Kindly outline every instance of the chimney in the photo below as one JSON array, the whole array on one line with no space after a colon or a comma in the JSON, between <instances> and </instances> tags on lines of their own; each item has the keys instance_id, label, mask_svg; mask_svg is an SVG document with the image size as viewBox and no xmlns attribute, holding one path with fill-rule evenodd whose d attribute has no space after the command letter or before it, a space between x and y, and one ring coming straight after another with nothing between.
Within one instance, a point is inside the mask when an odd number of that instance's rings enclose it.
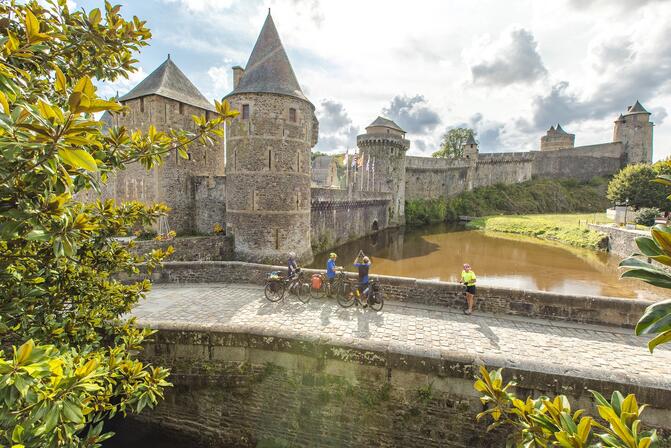
<instances>
[{"instance_id":1,"label":"chimney","mask_svg":"<svg viewBox=\"0 0 671 448\"><path fill-rule=\"evenodd\" d=\"M244 73L244 69L239 66L235 66L232 68L233 72L233 89L236 89L238 86L241 78Z\"/></svg>"}]
</instances>

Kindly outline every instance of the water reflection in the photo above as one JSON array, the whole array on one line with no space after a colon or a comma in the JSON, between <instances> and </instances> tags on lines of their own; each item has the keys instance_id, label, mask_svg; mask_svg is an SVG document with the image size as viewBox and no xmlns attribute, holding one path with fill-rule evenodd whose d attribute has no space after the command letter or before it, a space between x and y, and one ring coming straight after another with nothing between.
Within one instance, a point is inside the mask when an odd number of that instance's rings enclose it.
<instances>
[{"instance_id":1,"label":"water reflection","mask_svg":"<svg viewBox=\"0 0 671 448\"><path fill-rule=\"evenodd\" d=\"M666 291L655 288L635 280L620 280L617 265L620 259L608 254L584 249L572 248L529 238L467 230L460 226L441 224L418 229L384 231L370 237L346 244L336 249L339 264L349 266L360 249L373 257L373 273L450 281L458 281L462 263L469 262L479 276L479 284L484 285L565 293L625 297L656 298L667 295ZM316 255L313 267L324 267L328 254Z\"/></svg>"}]
</instances>

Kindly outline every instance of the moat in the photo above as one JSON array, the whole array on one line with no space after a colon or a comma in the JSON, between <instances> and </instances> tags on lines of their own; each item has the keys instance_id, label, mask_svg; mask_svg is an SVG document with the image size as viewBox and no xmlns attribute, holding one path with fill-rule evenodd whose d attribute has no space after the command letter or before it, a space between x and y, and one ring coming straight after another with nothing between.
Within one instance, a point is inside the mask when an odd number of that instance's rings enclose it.
<instances>
[{"instance_id":1,"label":"moat","mask_svg":"<svg viewBox=\"0 0 671 448\"><path fill-rule=\"evenodd\" d=\"M441 280L454 282L459 281L462 263L469 262L477 274L480 285L571 294L654 299L659 298L660 290L637 281L620 279L618 269L619 257L607 253L577 248L521 236L470 230L455 224L437 224L425 227L408 229L389 229L372 236L351 242L334 249L338 256L338 264L344 266L346 270L353 270L352 261L360 250L372 257L374 274ZM328 256L328 252L316 256L310 267L324 268Z\"/></svg>"}]
</instances>

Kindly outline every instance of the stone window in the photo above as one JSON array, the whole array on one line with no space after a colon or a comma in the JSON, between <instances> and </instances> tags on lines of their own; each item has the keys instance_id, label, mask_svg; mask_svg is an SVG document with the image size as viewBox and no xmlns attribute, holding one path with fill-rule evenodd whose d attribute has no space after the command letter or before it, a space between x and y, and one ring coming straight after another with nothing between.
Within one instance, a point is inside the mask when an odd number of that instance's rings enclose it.
<instances>
[{"instance_id":1,"label":"stone window","mask_svg":"<svg viewBox=\"0 0 671 448\"><path fill-rule=\"evenodd\" d=\"M279 250L280 246L279 231L279 229L274 229L274 233L275 247L276 250Z\"/></svg>"},{"instance_id":2,"label":"stone window","mask_svg":"<svg viewBox=\"0 0 671 448\"><path fill-rule=\"evenodd\" d=\"M143 97L141 98L140 99L140 112L143 113L145 112L145 106L144 97Z\"/></svg>"},{"instance_id":3,"label":"stone window","mask_svg":"<svg viewBox=\"0 0 671 448\"><path fill-rule=\"evenodd\" d=\"M272 149L268 149L268 170L271 171L272 169Z\"/></svg>"},{"instance_id":4,"label":"stone window","mask_svg":"<svg viewBox=\"0 0 671 448\"><path fill-rule=\"evenodd\" d=\"M249 119L250 112L250 108L249 104L243 104L242 107L242 119L244 120Z\"/></svg>"},{"instance_id":5,"label":"stone window","mask_svg":"<svg viewBox=\"0 0 671 448\"><path fill-rule=\"evenodd\" d=\"M289 119L290 121L295 123L297 120L297 116L296 109L294 108L290 108L289 111Z\"/></svg>"},{"instance_id":6,"label":"stone window","mask_svg":"<svg viewBox=\"0 0 671 448\"><path fill-rule=\"evenodd\" d=\"M178 105L179 110L179 114L184 114L184 103L179 102Z\"/></svg>"}]
</instances>

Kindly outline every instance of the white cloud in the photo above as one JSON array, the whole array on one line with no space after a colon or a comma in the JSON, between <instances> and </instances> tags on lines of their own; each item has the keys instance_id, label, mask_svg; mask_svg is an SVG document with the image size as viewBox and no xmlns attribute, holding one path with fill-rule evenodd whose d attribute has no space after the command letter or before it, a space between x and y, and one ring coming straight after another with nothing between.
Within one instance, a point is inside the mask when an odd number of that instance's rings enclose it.
<instances>
[{"instance_id":1,"label":"white cloud","mask_svg":"<svg viewBox=\"0 0 671 448\"><path fill-rule=\"evenodd\" d=\"M232 87L230 79L232 77L230 65L226 65L222 66L213 66L208 69L207 73L211 81L210 88L206 91L209 97L220 99L232 90Z\"/></svg>"},{"instance_id":2,"label":"white cloud","mask_svg":"<svg viewBox=\"0 0 671 448\"><path fill-rule=\"evenodd\" d=\"M137 71L131 74L128 79L120 78L113 82L96 82L97 89L97 94L101 97L106 98L110 98L117 95L122 96L128 92L140 82L148 75L140 65Z\"/></svg>"}]
</instances>

